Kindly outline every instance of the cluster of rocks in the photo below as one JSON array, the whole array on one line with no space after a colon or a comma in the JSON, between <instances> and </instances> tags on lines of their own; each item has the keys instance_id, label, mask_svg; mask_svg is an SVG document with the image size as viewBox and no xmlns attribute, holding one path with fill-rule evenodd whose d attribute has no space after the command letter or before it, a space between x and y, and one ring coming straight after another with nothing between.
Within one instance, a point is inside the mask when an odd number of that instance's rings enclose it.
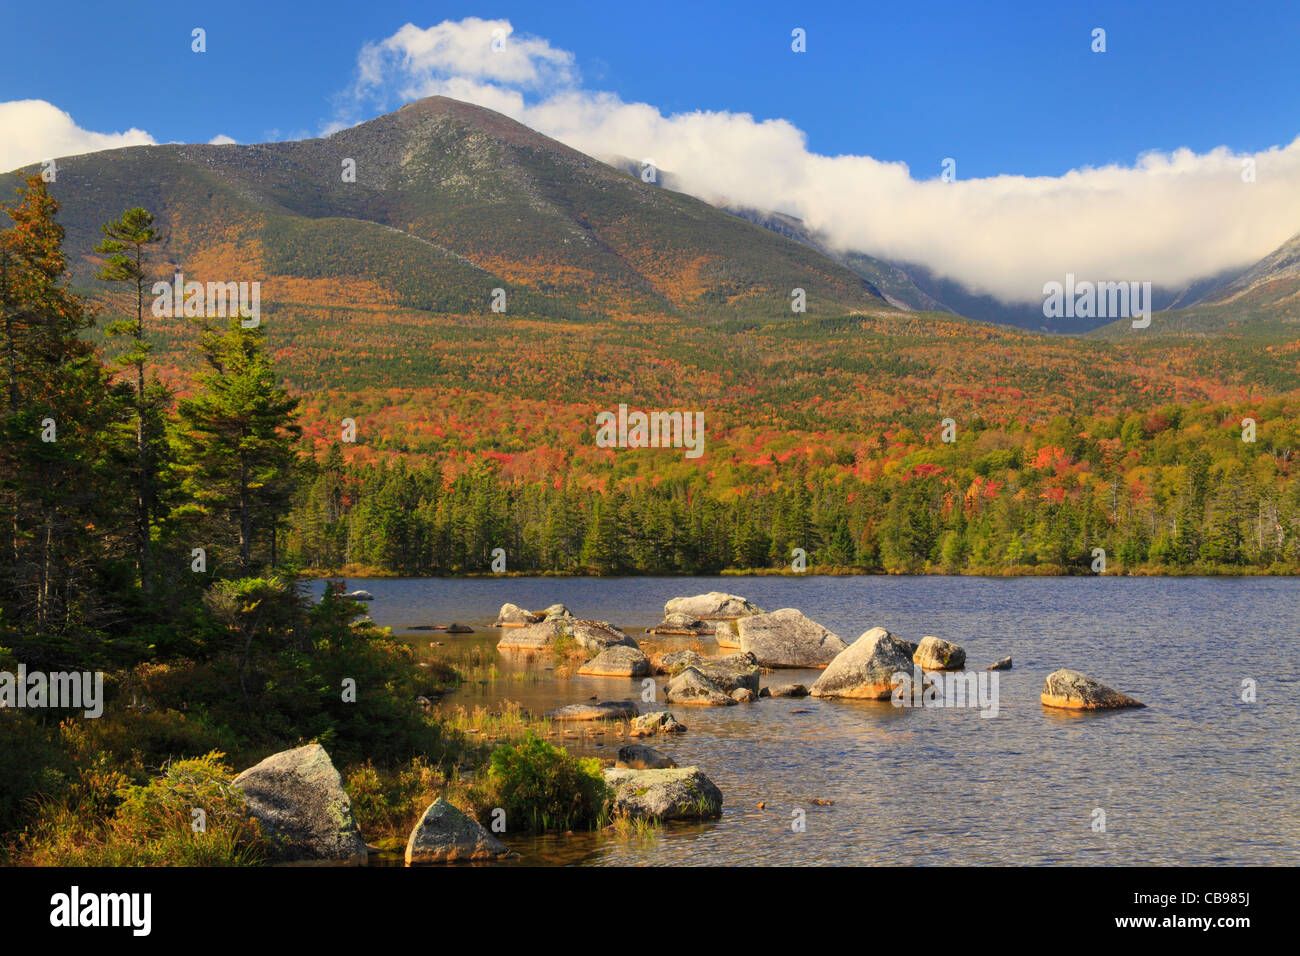
<instances>
[{"instance_id":1,"label":"cluster of rocks","mask_svg":"<svg viewBox=\"0 0 1300 956\"><path fill-rule=\"evenodd\" d=\"M564 604L555 604L539 611L529 611L510 603L506 603L500 609L497 619L492 626L504 628L524 627L529 625L553 620L572 619L573 615Z\"/></svg>"},{"instance_id":2,"label":"cluster of rocks","mask_svg":"<svg viewBox=\"0 0 1300 956\"><path fill-rule=\"evenodd\" d=\"M888 699L893 695L893 674L918 668L926 672L964 670L967 662L965 649L953 642L927 635L917 644L897 638L883 628L872 628L850 643L793 607L766 612L742 596L717 591L669 600L664 607L665 619L649 630L650 634L696 636L712 634L720 647L738 652L711 659L689 650L666 654L652 663L631 637L607 622L576 620L562 604L532 613L509 603L502 607L497 626L518 629L500 641L499 648L542 648L567 635L594 656L578 670L583 676L640 678L656 671L670 675L665 692L668 701L685 705L729 706L768 697L810 696L825 698ZM1062 669L1048 676L1041 699L1045 706L1086 710L1142 705L1079 673ZM824 670L810 688L797 684L760 687L760 671L784 668ZM1005 657L988 666L988 671L1012 669L1012 658Z\"/></svg>"},{"instance_id":3,"label":"cluster of rocks","mask_svg":"<svg viewBox=\"0 0 1300 956\"><path fill-rule=\"evenodd\" d=\"M793 608L766 613L739 596L713 593L672 600L665 607L665 625L712 626L721 646L733 640L739 652L709 659L690 649L665 655L658 662L669 678L664 696L680 705L728 706L765 697L803 697L886 700L892 696L894 674L911 670L948 671L965 669L966 653L959 645L930 635L913 645L876 626L850 644ZM358 828L339 774L323 747L313 744L274 754L237 776L233 783L266 836L274 863L363 865L370 852ZM697 766L683 767L650 746L631 744L619 748L617 765L602 772L613 793L614 813L665 820L717 817L722 811L722 793ZM509 604L502 607L497 626L512 629L498 647L542 648L565 636L594 656L581 667L580 675L640 678L651 672L651 663L634 640L609 622L578 620L561 604L534 613ZM408 865L488 861L509 855L509 848L471 817L439 797L425 811L409 836L404 859ZM1061 668L1047 676L1040 698L1045 707L1085 711L1143 707L1140 702L1076 671ZM635 700L592 701L559 707L543 715L555 721L628 720L631 737L682 733L687 729L668 710L639 714ZM811 688L795 683L759 687L762 668L822 668ZM1008 656L989 666L989 670L1011 669Z\"/></svg>"},{"instance_id":4,"label":"cluster of rocks","mask_svg":"<svg viewBox=\"0 0 1300 956\"><path fill-rule=\"evenodd\" d=\"M541 621L512 627L504 633L497 645L499 649L518 649L537 650L552 647L564 637L595 656L610 647L621 646L639 650L636 641L620 629L605 621L581 620L568 616L553 616Z\"/></svg>"}]
</instances>

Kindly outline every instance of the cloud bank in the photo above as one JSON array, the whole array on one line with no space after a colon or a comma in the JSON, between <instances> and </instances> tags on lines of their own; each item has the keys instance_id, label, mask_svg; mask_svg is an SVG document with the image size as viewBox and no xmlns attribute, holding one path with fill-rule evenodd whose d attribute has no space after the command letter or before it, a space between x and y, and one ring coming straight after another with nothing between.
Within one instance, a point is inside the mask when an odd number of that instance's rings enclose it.
<instances>
[{"instance_id":1,"label":"cloud bank","mask_svg":"<svg viewBox=\"0 0 1300 956\"><path fill-rule=\"evenodd\" d=\"M0 101L0 130L6 131L0 139L0 171L8 171L54 158L81 154L126 146L155 144L155 140L145 131L135 128L119 133L101 133L83 129L76 124L70 114L43 100Z\"/></svg>"},{"instance_id":2,"label":"cloud bank","mask_svg":"<svg viewBox=\"0 0 1300 956\"><path fill-rule=\"evenodd\" d=\"M674 175L680 188L704 200L781 211L800 217L832 246L925 266L976 291L1010 302L1042 302L1042 284L1071 274L1096 280L1151 281L1156 287L1175 287L1259 260L1300 230L1300 139L1256 153L1238 153L1224 146L1200 155L1186 149L1142 154L1132 164L1076 169L1058 177L1000 176L949 182L914 178L906 165L862 156L823 156L809 151L804 133L786 120L757 120L750 114L702 111L665 115L651 104L626 102L611 92L583 88L573 55L536 36L517 35L509 21L470 18L421 28L408 23L382 42L366 44L359 54L355 81L336 101L338 112L325 133L426 95L445 95L496 110L588 154L648 160Z\"/></svg>"}]
</instances>

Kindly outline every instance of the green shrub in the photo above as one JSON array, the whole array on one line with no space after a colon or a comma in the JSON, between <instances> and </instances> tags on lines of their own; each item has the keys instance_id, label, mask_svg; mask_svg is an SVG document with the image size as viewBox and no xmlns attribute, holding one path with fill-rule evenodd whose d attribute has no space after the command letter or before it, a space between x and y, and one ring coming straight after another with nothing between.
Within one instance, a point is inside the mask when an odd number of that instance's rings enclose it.
<instances>
[{"instance_id":1,"label":"green shrub","mask_svg":"<svg viewBox=\"0 0 1300 956\"><path fill-rule=\"evenodd\" d=\"M612 793L604 781L599 761L593 758L579 759L530 732L518 745L500 747L495 750L483 778L471 793L475 814L484 824L490 823L494 808L505 809L508 830L537 832L597 827L603 825Z\"/></svg>"}]
</instances>

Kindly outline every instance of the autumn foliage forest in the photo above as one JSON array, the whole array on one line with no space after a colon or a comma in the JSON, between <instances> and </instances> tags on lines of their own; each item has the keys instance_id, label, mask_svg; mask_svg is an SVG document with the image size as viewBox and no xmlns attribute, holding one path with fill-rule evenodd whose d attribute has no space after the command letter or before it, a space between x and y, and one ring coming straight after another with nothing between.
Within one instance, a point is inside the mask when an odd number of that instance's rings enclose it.
<instances>
[{"instance_id":1,"label":"autumn foliage forest","mask_svg":"<svg viewBox=\"0 0 1300 956\"><path fill-rule=\"evenodd\" d=\"M1300 350L1285 334L1247 329L1210 338L1133 335L1121 341L1043 335L931 313L783 314L772 306L750 318L695 319L625 312L546 314L508 298L506 313L492 313L487 294L474 312L440 314L370 303L272 278L264 283L263 320L274 365L300 403L304 489L292 504L280 549L289 566L310 573L445 575L489 572L494 549L505 549L509 572L691 574L790 568L795 547L806 550L809 570L1007 574L1095 573L1099 548L1111 573L1259 573L1300 569ZM646 411L704 411L704 455L687 460L680 448L597 448L595 414L622 404ZM185 395L193 320L157 319L155 359L162 378Z\"/></svg>"}]
</instances>

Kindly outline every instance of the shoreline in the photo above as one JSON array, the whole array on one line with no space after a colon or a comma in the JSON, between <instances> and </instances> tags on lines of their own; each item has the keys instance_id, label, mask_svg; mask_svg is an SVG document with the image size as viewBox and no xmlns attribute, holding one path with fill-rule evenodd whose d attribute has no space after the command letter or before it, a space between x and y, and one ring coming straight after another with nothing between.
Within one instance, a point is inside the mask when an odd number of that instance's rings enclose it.
<instances>
[{"instance_id":1,"label":"shoreline","mask_svg":"<svg viewBox=\"0 0 1300 956\"><path fill-rule=\"evenodd\" d=\"M403 574L369 566L350 565L330 570L310 569L293 572L298 579L393 580L430 579L463 580L504 578L656 579L779 577L795 578L818 577L935 577L1002 579L1037 578L1213 578L1222 579L1267 577L1286 578L1300 577L1300 567L1278 567L1224 570L1211 567L1190 567L1186 569L1145 568L1097 573L1081 570L1069 570L1056 566L1020 566L1004 569L985 568L955 572L936 569L896 572L834 567L797 572L787 569L726 569L713 573L645 572L623 574L600 574L575 571L535 571L467 572L459 574Z\"/></svg>"}]
</instances>

